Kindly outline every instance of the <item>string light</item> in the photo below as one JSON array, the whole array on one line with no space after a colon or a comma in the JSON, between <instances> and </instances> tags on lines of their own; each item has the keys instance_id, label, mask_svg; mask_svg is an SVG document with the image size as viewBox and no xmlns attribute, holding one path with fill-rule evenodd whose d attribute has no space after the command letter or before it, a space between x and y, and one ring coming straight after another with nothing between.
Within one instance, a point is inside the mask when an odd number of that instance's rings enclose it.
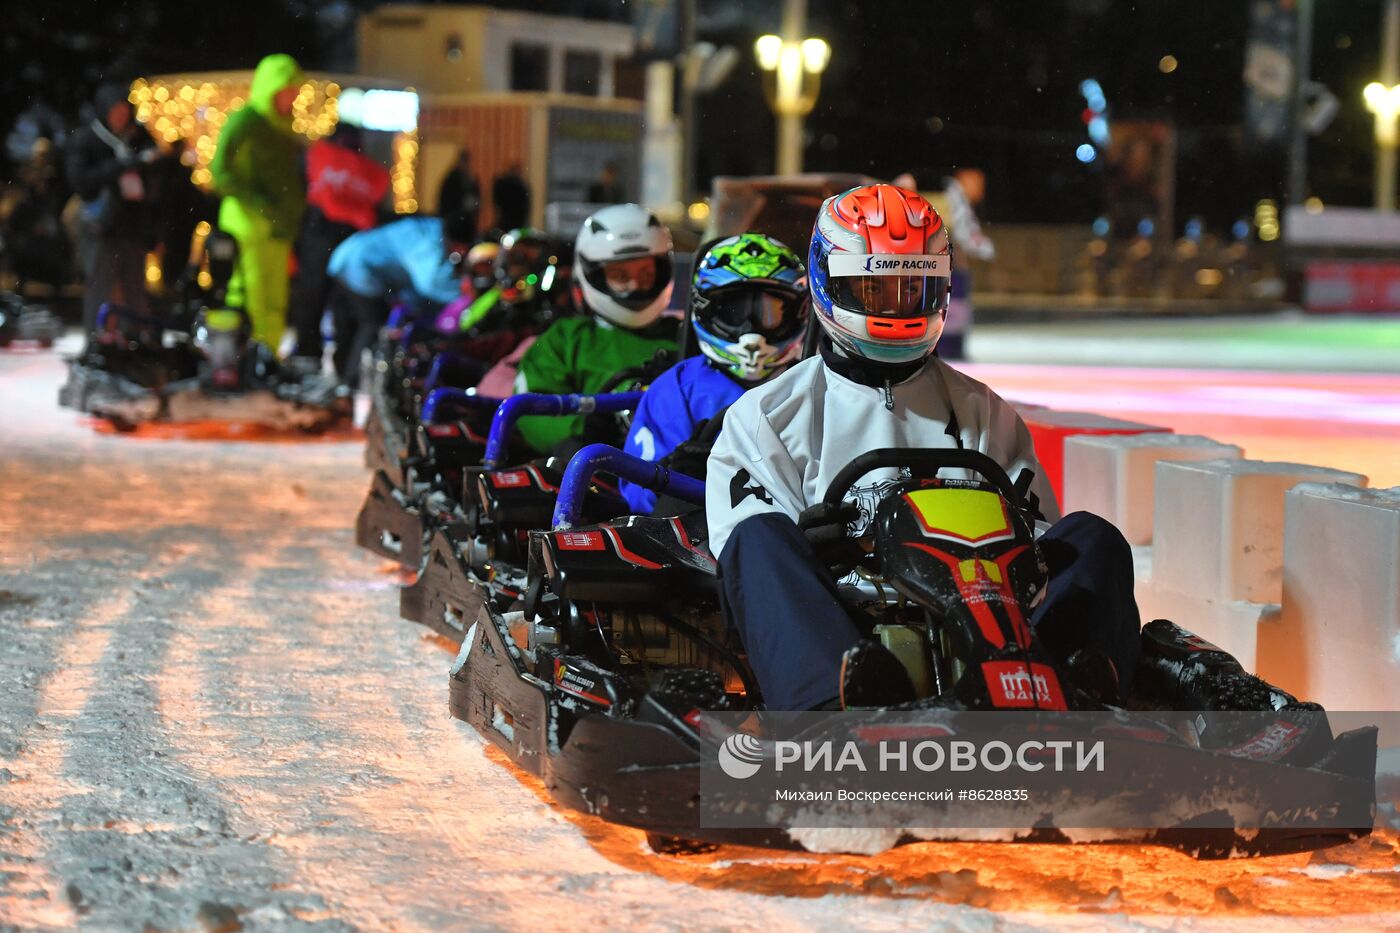
<instances>
[{"instance_id":1,"label":"string light","mask_svg":"<svg viewBox=\"0 0 1400 933\"><path fill-rule=\"evenodd\" d=\"M395 133L393 148L393 164L391 168L391 188L393 195L395 212L401 214L415 213L417 209L415 169L419 147L416 131Z\"/></svg>"},{"instance_id":2,"label":"string light","mask_svg":"<svg viewBox=\"0 0 1400 933\"><path fill-rule=\"evenodd\" d=\"M244 105L249 86L246 80L198 81L177 76L167 79L137 79L130 85L128 98L135 109L137 120L148 127L154 137L173 144L183 141L182 161L192 167L192 179L199 187L208 188L213 184L209 166L217 149L218 136L230 113ZM293 104L292 123L294 131L312 140L330 135L339 120L338 98L343 88L336 82L312 78L301 84ZM396 192L396 209L416 197L413 167L396 170L396 177L407 178L408 188L402 196ZM405 157L416 162L417 142L414 134L411 152ZM403 155L396 141L395 151L396 165Z\"/></svg>"}]
</instances>

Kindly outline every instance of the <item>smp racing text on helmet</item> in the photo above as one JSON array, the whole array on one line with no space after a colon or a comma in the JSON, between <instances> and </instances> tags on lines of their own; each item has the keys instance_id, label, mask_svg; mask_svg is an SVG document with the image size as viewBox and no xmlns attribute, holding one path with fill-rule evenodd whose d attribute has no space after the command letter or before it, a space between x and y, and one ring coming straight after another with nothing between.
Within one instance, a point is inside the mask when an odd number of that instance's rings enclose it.
<instances>
[{"instance_id":1,"label":"smp racing text on helmet","mask_svg":"<svg viewBox=\"0 0 1400 933\"><path fill-rule=\"evenodd\" d=\"M909 255L832 253L828 259L830 274L834 276L879 275L908 275L949 276L951 269L951 258L946 254Z\"/></svg>"}]
</instances>

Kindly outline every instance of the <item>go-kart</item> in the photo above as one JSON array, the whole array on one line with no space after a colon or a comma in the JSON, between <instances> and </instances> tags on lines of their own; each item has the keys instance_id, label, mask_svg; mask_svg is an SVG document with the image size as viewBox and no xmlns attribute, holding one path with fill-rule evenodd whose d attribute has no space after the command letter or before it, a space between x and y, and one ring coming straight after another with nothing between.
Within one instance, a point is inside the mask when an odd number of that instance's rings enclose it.
<instances>
[{"instance_id":1,"label":"go-kart","mask_svg":"<svg viewBox=\"0 0 1400 933\"><path fill-rule=\"evenodd\" d=\"M1376 730L1368 727L1333 736L1324 712L1248 674L1229 655L1164 619L1142 630L1142 657L1126 703L1111 701L1044 649L1028 622L1045 577L1023 493L994 461L974 451L878 451L859 456L834 479L824 501L837 506L861 475L891 466L908 472L886 489L874 515L871 549L861 574L872 589L850 606L853 619L897 656L920 689L920 698L897 709L866 710L858 726L847 717L821 719L804 738L845 741L887 717L941 716L942 728L962 728L962 717L1015 712L1052 731L1070 716L1097 714L1091 732L1118 754L1149 762L1138 784L1109 790L1158 814L1156 823L1069 834L1055 809L949 799L935 824L888 834L889 845L926 839L1014 841L1136 841L1170 846L1201 857L1267 854L1334 845L1369 832L1374 818ZM741 648L719 613L715 562L706 548L702 513L667 519L631 516L579 526L592 473L600 469L699 503L704 485L616 451L590 446L571 461L563 476L552 528L529 532L527 569L506 581L486 570L470 603L446 607L465 630L450 676L450 709L542 782L560 804L645 830L654 838L815 848L796 804L765 804L763 825L737 828L719 816L741 817L744 801L724 793L721 756L737 735L725 712L752 710L763 733L762 700ZM1224 725L1224 711L1254 711L1244 727ZM974 480L937 478L943 468L961 469ZM443 551L439 535L427 565Z\"/></svg>"},{"instance_id":2,"label":"go-kart","mask_svg":"<svg viewBox=\"0 0 1400 933\"><path fill-rule=\"evenodd\" d=\"M195 237L194 260L177 283L178 299L169 315L144 314L110 303L99 309L95 330L82 354L69 361L69 380L59 391L59 404L103 418L122 431L150 422L233 422L281 431L320 432L351 420L353 399L347 389L329 376L294 372L281 366L271 349L251 339L251 326L245 311L224 307L228 286L234 271L238 245L229 235L216 231Z\"/></svg>"},{"instance_id":3,"label":"go-kart","mask_svg":"<svg viewBox=\"0 0 1400 933\"><path fill-rule=\"evenodd\" d=\"M62 321L47 308L29 305L18 295L12 292L2 292L0 296L0 348L7 348L18 344L50 348L63 332Z\"/></svg>"},{"instance_id":4,"label":"go-kart","mask_svg":"<svg viewBox=\"0 0 1400 933\"><path fill-rule=\"evenodd\" d=\"M510 353L533 329L527 328L487 335L441 333L423 318L415 318L410 309L400 306L392 310L388 325L382 330L375 356L375 369L370 385L371 414L367 423L366 466L387 474L397 488L403 485L403 461L409 454L420 411L428 395L436 388L468 389L477 383L493 363Z\"/></svg>"},{"instance_id":5,"label":"go-kart","mask_svg":"<svg viewBox=\"0 0 1400 933\"><path fill-rule=\"evenodd\" d=\"M591 396L526 393L505 400L477 395L474 390L441 385L438 376L443 356L437 358L423 386L427 392L410 423L396 417L378 417L381 455L367 454L374 468L371 486L356 521L356 543L411 570L420 567L425 543L440 524L464 520L477 497L475 481L463 487L467 470L484 464L490 470L527 462L534 455L511 440L511 431L520 417L588 414L591 434L620 440L626 433L625 417L640 399L638 391L673 362L671 354L659 353L646 364L617 372L603 394ZM558 482L558 470L545 457L521 467L529 482L520 481L510 488L533 487L543 495L525 529L545 524L553 507L552 487ZM396 440L400 429L408 431L403 443Z\"/></svg>"},{"instance_id":6,"label":"go-kart","mask_svg":"<svg viewBox=\"0 0 1400 933\"><path fill-rule=\"evenodd\" d=\"M400 617L423 624L458 646L483 600L508 600L522 593L531 530L550 526L568 466L560 457L541 458L505 468L500 454L515 418L521 414L568 414L587 404L596 412L631 410L640 398L640 392L596 396L516 396L503 405L493 422L482 464L463 470L459 498L452 500L451 514L426 515L422 523L424 551L415 580L400 591ZM611 457L593 457L580 462L593 465L577 496L580 509L594 521L627 515L628 508L610 471ZM668 485L657 476L685 481L679 474L654 468L643 470L652 482ZM585 449L614 450L606 445L590 445ZM434 498L425 499L431 509Z\"/></svg>"},{"instance_id":7,"label":"go-kart","mask_svg":"<svg viewBox=\"0 0 1400 933\"><path fill-rule=\"evenodd\" d=\"M221 421L263 426L270 429L319 432L349 420L353 409L349 391L328 376L293 373L281 367L270 349L250 339L247 318L241 311L209 308L198 313L188 331L158 316L140 315L115 305L105 305L98 314L98 329L81 355L69 361L69 379L59 392L59 404L105 419L121 430L149 422Z\"/></svg>"},{"instance_id":8,"label":"go-kart","mask_svg":"<svg viewBox=\"0 0 1400 933\"><path fill-rule=\"evenodd\" d=\"M408 454L419 411L429 393L436 387L466 389L475 386L492 364L509 355L523 340L542 332L554 319L573 313L570 266L571 244L548 243L518 281L502 281L489 291L494 301L489 311L467 330L443 330L431 314L404 306L395 307L381 332L375 354L375 373L371 385L371 415L367 425L366 466L386 473L393 486L402 489L402 459Z\"/></svg>"}]
</instances>

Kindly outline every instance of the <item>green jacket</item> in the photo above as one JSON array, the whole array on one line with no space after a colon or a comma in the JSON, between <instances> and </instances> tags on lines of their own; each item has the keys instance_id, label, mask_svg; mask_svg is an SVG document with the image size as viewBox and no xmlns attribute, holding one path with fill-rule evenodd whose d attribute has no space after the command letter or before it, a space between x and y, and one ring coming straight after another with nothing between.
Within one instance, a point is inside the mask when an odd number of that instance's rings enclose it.
<instances>
[{"instance_id":1,"label":"green jacket","mask_svg":"<svg viewBox=\"0 0 1400 933\"><path fill-rule=\"evenodd\" d=\"M677 351L675 319L664 319L643 330L631 331L602 323L591 317L570 317L555 321L522 356L517 373L516 388L519 392L562 394L599 394L608 389L619 371L645 364L659 350ZM519 421L519 434L536 452L549 453L563 440L584 435L586 415L565 417L525 417Z\"/></svg>"},{"instance_id":2,"label":"green jacket","mask_svg":"<svg viewBox=\"0 0 1400 933\"><path fill-rule=\"evenodd\" d=\"M279 90L303 80L301 69L293 57L279 54L266 56L259 63L254 74L247 104L230 114L221 132L210 169L217 192L223 196L219 217L220 227L236 237L244 237L265 225L274 239L295 239L305 205L305 188L301 158L302 140L292 129L291 118L277 113L273 101Z\"/></svg>"}]
</instances>

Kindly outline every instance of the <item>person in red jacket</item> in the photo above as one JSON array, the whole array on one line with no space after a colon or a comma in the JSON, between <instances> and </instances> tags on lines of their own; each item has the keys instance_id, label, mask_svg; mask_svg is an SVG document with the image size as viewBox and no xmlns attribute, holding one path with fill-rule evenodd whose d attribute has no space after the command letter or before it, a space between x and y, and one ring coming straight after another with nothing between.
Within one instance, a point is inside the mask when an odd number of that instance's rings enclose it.
<instances>
[{"instance_id":1,"label":"person in red jacket","mask_svg":"<svg viewBox=\"0 0 1400 933\"><path fill-rule=\"evenodd\" d=\"M291 317L297 334L293 359L303 359L305 368L319 370L323 347L320 324L333 282L326 269L332 251L351 234L375 226L391 179L387 169L359 152L360 141L358 129L341 123L332 135L311 145L306 156L308 186L306 211L297 244L298 271L292 300Z\"/></svg>"}]
</instances>

